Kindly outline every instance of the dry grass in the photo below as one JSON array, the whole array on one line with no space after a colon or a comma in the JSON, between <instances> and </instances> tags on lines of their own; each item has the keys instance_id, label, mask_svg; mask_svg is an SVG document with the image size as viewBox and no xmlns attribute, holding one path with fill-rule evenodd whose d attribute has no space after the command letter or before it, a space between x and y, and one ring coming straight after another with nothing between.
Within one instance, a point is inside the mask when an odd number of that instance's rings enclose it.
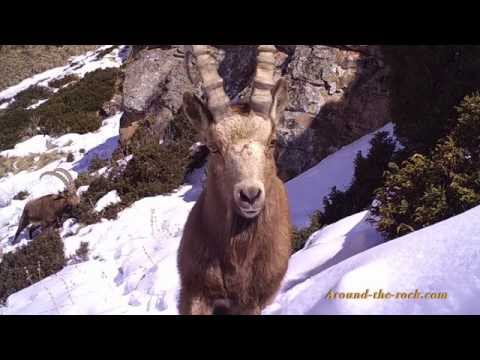
<instances>
[{"instance_id":1,"label":"dry grass","mask_svg":"<svg viewBox=\"0 0 480 360\"><path fill-rule=\"evenodd\" d=\"M58 160L66 156L66 154L62 152L56 151L44 153L38 154L32 154L22 157L6 157L0 156L0 178L10 173L16 174L22 171L27 170L37 170L42 168L51 162Z\"/></svg>"},{"instance_id":2,"label":"dry grass","mask_svg":"<svg viewBox=\"0 0 480 360\"><path fill-rule=\"evenodd\" d=\"M52 68L54 67L66 65L70 57L80 55L88 51L98 48L101 45L0 45L0 91L21 81L24 79Z\"/></svg>"}]
</instances>

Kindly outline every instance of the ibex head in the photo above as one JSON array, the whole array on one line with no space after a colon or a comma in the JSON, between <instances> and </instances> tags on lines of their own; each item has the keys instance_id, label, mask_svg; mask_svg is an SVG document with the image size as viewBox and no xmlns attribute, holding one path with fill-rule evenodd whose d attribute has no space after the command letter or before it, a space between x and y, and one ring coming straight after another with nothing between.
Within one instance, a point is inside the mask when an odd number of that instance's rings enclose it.
<instances>
[{"instance_id":1,"label":"ibex head","mask_svg":"<svg viewBox=\"0 0 480 360\"><path fill-rule=\"evenodd\" d=\"M66 191L66 195L65 197L70 206L77 206L80 202L80 198L77 194L77 190L72 176L68 171L62 168L56 168L55 170L46 172L41 175L40 178L44 176L49 175L56 177L62 181L65 185Z\"/></svg>"},{"instance_id":2,"label":"ibex head","mask_svg":"<svg viewBox=\"0 0 480 360\"><path fill-rule=\"evenodd\" d=\"M187 117L201 135L202 141L209 147L211 154L209 161L209 175L216 184L216 189L226 204L232 203L238 214L246 218L255 218L263 210L266 198L276 174L274 156L276 132L275 128L288 102L287 83L283 78L274 84L274 58L276 50L274 45L262 45L258 46L257 65L250 103L242 106L231 106L223 86L223 81L217 72L217 65L209 47L205 45L194 45L192 48L207 97L206 105L197 97L191 93L185 93L183 101L183 109Z\"/></svg>"}]
</instances>

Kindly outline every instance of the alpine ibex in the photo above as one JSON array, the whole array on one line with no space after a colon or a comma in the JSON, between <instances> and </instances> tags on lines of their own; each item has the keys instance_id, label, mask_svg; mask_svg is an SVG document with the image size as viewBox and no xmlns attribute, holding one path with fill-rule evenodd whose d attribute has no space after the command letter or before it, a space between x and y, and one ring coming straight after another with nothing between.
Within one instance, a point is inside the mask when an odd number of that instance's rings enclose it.
<instances>
[{"instance_id":1,"label":"alpine ibex","mask_svg":"<svg viewBox=\"0 0 480 360\"><path fill-rule=\"evenodd\" d=\"M207 105L191 93L184 93L183 109L187 117L200 134L201 140L210 150L206 186L190 213L185 226L178 254L178 266L181 284L178 308L180 314L258 314L274 299L286 271L291 250L291 227L287 196L283 183L277 175L274 153L277 124L288 102L287 83L284 79L274 82L274 59L276 48L272 45L262 45L258 47L257 65L250 103L232 107L224 89L223 82L217 71L217 65L209 47L204 45L194 45L191 49L195 58L207 97Z\"/></svg>"},{"instance_id":2,"label":"alpine ibex","mask_svg":"<svg viewBox=\"0 0 480 360\"><path fill-rule=\"evenodd\" d=\"M59 194L51 194L29 201L25 206L19 222L18 228L13 240L13 244L18 243L18 237L24 228L31 224L39 224L45 229L55 225L64 212L71 207L76 206L80 203L80 199L77 194L75 185L71 175L66 169L58 168L53 171L49 171L42 174L40 178L47 175L55 176L65 184L66 190ZM29 237L32 238L32 228L29 229Z\"/></svg>"}]
</instances>

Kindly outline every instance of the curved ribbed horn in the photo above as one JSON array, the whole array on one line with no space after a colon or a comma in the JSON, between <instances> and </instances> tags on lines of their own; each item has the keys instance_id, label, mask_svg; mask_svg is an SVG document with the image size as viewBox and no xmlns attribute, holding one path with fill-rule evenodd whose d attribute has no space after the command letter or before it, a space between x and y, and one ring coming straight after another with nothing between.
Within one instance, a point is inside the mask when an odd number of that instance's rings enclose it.
<instances>
[{"instance_id":1,"label":"curved ribbed horn","mask_svg":"<svg viewBox=\"0 0 480 360\"><path fill-rule=\"evenodd\" d=\"M58 173L54 171L48 171L44 173L43 173L40 177L41 180L44 176L49 175L56 177L62 181L65 185L67 189L69 188L69 184L67 180L63 176Z\"/></svg>"},{"instance_id":2,"label":"curved ribbed horn","mask_svg":"<svg viewBox=\"0 0 480 360\"><path fill-rule=\"evenodd\" d=\"M73 178L71 174L65 169L61 168L57 168L53 171L55 172L59 172L65 176L68 179L69 183L73 183Z\"/></svg>"},{"instance_id":3,"label":"curved ribbed horn","mask_svg":"<svg viewBox=\"0 0 480 360\"><path fill-rule=\"evenodd\" d=\"M273 101L271 91L275 85L274 82L275 58L276 49L274 45L259 45L257 51L257 64L251 98L250 103L251 109L255 112L267 117Z\"/></svg>"},{"instance_id":4,"label":"curved ribbed horn","mask_svg":"<svg viewBox=\"0 0 480 360\"><path fill-rule=\"evenodd\" d=\"M58 167L60 168L57 168L53 171L62 174L68 179L68 182L67 189L69 189L69 191L75 191L76 189L74 181L72 175L65 169Z\"/></svg>"},{"instance_id":5,"label":"curved ribbed horn","mask_svg":"<svg viewBox=\"0 0 480 360\"><path fill-rule=\"evenodd\" d=\"M229 111L230 100L226 94L223 85L223 80L218 73L216 60L212 54L212 50L206 45L192 45L192 50L195 57L200 74L207 97L208 101L208 107L214 118L215 122L221 121Z\"/></svg>"}]
</instances>

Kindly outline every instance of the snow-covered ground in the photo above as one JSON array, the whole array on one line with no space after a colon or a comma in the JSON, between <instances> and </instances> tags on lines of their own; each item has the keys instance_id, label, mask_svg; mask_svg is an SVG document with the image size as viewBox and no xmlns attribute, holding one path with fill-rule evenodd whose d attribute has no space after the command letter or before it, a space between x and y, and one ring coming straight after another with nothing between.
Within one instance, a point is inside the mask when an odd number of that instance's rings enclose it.
<instances>
[{"instance_id":1,"label":"snow-covered ground","mask_svg":"<svg viewBox=\"0 0 480 360\"><path fill-rule=\"evenodd\" d=\"M313 234L303 249L291 257L287 274L275 302L265 310L263 314L434 314L438 313L457 314L480 313L480 304L476 299L480 294L480 228L478 207L453 218L387 243L366 219L369 214L365 211L348 217ZM5 307L0 307L0 314L177 314L176 304L179 282L176 265L177 250L187 216L202 190L203 170L196 170L186 184L170 195L144 198L120 213L117 219L82 227L70 220L65 223L61 232L67 256L74 254L82 242L88 242L89 260L68 266L56 274L10 296ZM120 113L106 120L97 132L82 135L68 134L58 138L39 136L30 139L0 154L4 156L20 156L58 150L74 153L75 161L69 164L63 159L57 160L36 171L24 171L0 179L0 251L8 252L29 241L22 236L20 244L10 245L23 207L28 200L39 195L63 189L63 183L52 177L38 178L41 173L59 166L69 169L75 176L87 168L90 161L97 156L108 158L117 146ZM287 183L293 222L298 227L307 226L312 213L321 207L323 197L329 193L332 185L344 190L352 180L354 159L357 151L368 152L372 133L339 150L308 171ZM372 294L380 290L384 292L446 292L449 296L443 300L411 299L328 299L327 294L362 293L368 289ZM67 67L40 74L0 93L0 98L9 98L33 83L46 82L71 70ZM89 70L104 62L95 59L94 53L75 60ZM97 210L118 199L117 193L108 194L96 204ZM11 199L21 190L28 190L31 195L25 201ZM112 67L121 63L118 53L111 52ZM393 132L389 124L379 130Z\"/></svg>"},{"instance_id":2,"label":"snow-covered ground","mask_svg":"<svg viewBox=\"0 0 480 360\"><path fill-rule=\"evenodd\" d=\"M466 212L429 227L375 247L343 260L345 256L339 256L343 251L350 252L352 247L360 247L367 242L374 242L378 237L364 220L365 213L359 213L336 223L313 235L310 244L292 256L282 291L274 303L266 312L270 314L462 314L480 314L480 235L480 206ZM345 298L348 293L355 293L371 295L364 299ZM340 248L340 242L342 247L333 257L329 254L331 247ZM380 298L380 292L393 294L390 299ZM407 297L416 292L425 298ZM339 295L343 294L344 298L340 300Z\"/></svg>"}]
</instances>

